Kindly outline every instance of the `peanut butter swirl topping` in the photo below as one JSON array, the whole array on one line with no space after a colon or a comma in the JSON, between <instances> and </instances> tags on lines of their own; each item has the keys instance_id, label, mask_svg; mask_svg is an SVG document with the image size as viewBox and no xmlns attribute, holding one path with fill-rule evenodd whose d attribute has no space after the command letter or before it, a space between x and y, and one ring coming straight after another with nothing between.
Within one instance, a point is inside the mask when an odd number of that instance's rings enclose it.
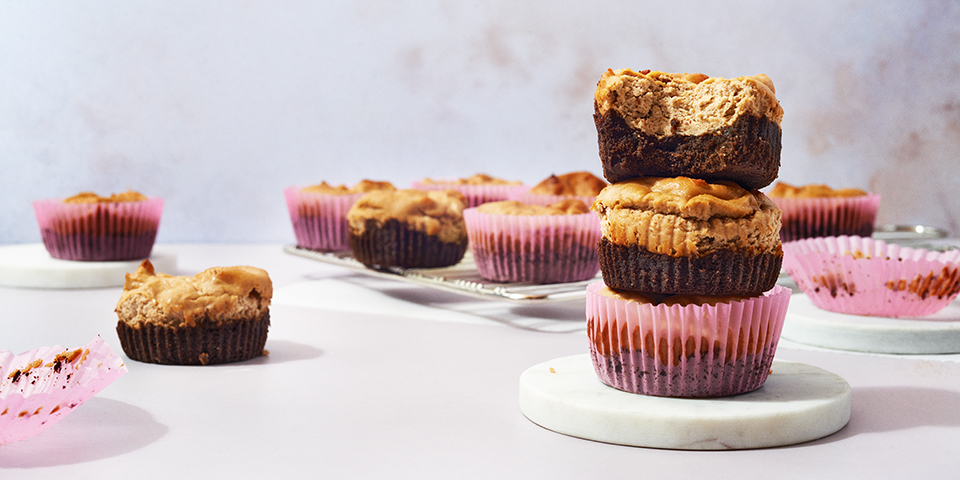
<instances>
[{"instance_id":1,"label":"peanut butter swirl topping","mask_svg":"<svg viewBox=\"0 0 960 480\"><path fill-rule=\"evenodd\" d=\"M732 218L741 218L752 214L760 209L762 202L770 202L761 192L749 192L733 182L723 181L709 183L703 180L684 177L640 177L609 185L598 196L597 202L604 204L607 208L648 210L664 214L678 215L685 218L705 220L715 217Z\"/></svg>"},{"instance_id":2,"label":"peanut butter swirl topping","mask_svg":"<svg viewBox=\"0 0 960 480\"><path fill-rule=\"evenodd\" d=\"M454 244L465 238L466 230L462 212L466 205L464 196L455 190L429 191L411 190L375 191L366 194L353 205L346 216L352 233L359 235L366 231L366 222L371 219L381 225L391 219L407 224L413 228L426 234L438 236L441 241Z\"/></svg>"},{"instance_id":3,"label":"peanut butter swirl topping","mask_svg":"<svg viewBox=\"0 0 960 480\"><path fill-rule=\"evenodd\" d=\"M92 192L83 192L63 200L63 203L71 204L94 203L111 203L132 202L147 201L147 197L138 192L130 190L125 192L104 197L98 195Z\"/></svg>"},{"instance_id":4,"label":"peanut butter swirl topping","mask_svg":"<svg viewBox=\"0 0 960 480\"><path fill-rule=\"evenodd\" d=\"M134 273L126 275L124 290L116 308L119 319L134 327L144 323L167 325L173 327L196 326L198 319L205 318L220 324L237 320L258 318L268 311L272 295L272 283L266 271L251 266L217 267L208 269L194 276L173 276L155 272L150 260L145 260Z\"/></svg>"}]
</instances>

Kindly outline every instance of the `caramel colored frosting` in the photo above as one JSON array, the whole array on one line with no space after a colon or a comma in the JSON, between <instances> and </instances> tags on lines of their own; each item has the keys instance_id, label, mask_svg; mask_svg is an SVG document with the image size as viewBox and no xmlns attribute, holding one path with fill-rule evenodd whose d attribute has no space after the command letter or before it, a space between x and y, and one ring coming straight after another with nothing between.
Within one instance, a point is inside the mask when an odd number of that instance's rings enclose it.
<instances>
[{"instance_id":1,"label":"caramel colored frosting","mask_svg":"<svg viewBox=\"0 0 960 480\"><path fill-rule=\"evenodd\" d=\"M781 213L774 203L759 191L748 191L732 182L709 183L703 180L684 177L669 178L655 177L642 177L611 184L600 193L592 208L599 215L603 236L613 243L622 246L641 245L651 252L676 256L691 256L704 255L719 249L743 250L752 254L780 252L779 230Z\"/></svg>"},{"instance_id":2,"label":"caramel colored frosting","mask_svg":"<svg viewBox=\"0 0 960 480\"><path fill-rule=\"evenodd\" d=\"M814 198L837 197L846 197L865 196L869 194L862 190L854 188L837 189L833 189L826 185L820 184L807 185L798 187L782 182L778 181L768 195L777 198Z\"/></svg>"},{"instance_id":3,"label":"caramel colored frosting","mask_svg":"<svg viewBox=\"0 0 960 480\"><path fill-rule=\"evenodd\" d=\"M638 72L628 69L615 70L608 69L601 77L595 91L595 102L599 115L613 110L620 114L629 126L645 134L660 138L671 135L701 135L732 124L737 119L745 115L768 119L778 124L782 121L783 110L775 95L775 87L770 78L763 74L728 79L700 74L673 73L645 70Z\"/></svg>"},{"instance_id":4,"label":"caramel colored frosting","mask_svg":"<svg viewBox=\"0 0 960 480\"><path fill-rule=\"evenodd\" d=\"M120 320L135 328L143 324L162 325L177 328L197 326L199 320L206 318L219 324L259 318L268 311L272 295L272 283L266 271L255 267L243 266L210 268L194 276L173 276L155 272L150 260L145 260L134 273L126 275L124 290L115 310Z\"/></svg>"},{"instance_id":5,"label":"caramel colored frosting","mask_svg":"<svg viewBox=\"0 0 960 480\"><path fill-rule=\"evenodd\" d=\"M608 184L605 181L586 171L574 172L561 175L552 175L541 182L532 189L530 193L552 195L595 196Z\"/></svg>"},{"instance_id":6,"label":"caramel colored frosting","mask_svg":"<svg viewBox=\"0 0 960 480\"><path fill-rule=\"evenodd\" d=\"M479 173L470 177L451 180L434 180L426 177L421 183L425 185L520 185L523 183L519 181L510 181L493 177L489 175L481 173Z\"/></svg>"},{"instance_id":7,"label":"caramel colored frosting","mask_svg":"<svg viewBox=\"0 0 960 480\"><path fill-rule=\"evenodd\" d=\"M466 205L463 195L454 190L431 191L413 190L398 190L396 191L373 191L360 198L351 208L347 215L351 233L359 236L365 231L367 221L372 220L381 225L391 219L406 224L411 228L429 235L438 236L441 241L448 243L457 243L466 238L466 230L462 212Z\"/></svg>"},{"instance_id":8,"label":"caramel colored frosting","mask_svg":"<svg viewBox=\"0 0 960 480\"><path fill-rule=\"evenodd\" d=\"M382 181L373 181L364 179L352 188L349 188L345 185L331 185L324 181L319 184L301 188L299 192L306 193L316 193L332 195L346 195L358 193L364 193L377 190L397 190L390 182Z\"/></svg>"},{"instance_id":9,"label":"caramel colored frosting","mask_svg":"<svg viewBox=\"0 0 960 480\"><path fill-rule=\"evenodd\" d=\"M489 214L528 216L553 215L571 215L587 213L591 210L581 201L577 199L568 199L545 206L528 204L513 200L493 202L482 204L476 208L478 212Z\"/></svg>"},{"instance_id":10,"label":"caramel colored frosting","mask_svg":"<svg viewBox=\"0 0 960 480\"><path fill-rule=\"evenodd\" d=\"M82 192L71 197L66 198L62 202L67 204L102 203L111 203L134 202L147 201L147 197L138 192L130 190L119 194L112 194L107 197L103 197L91 192Z\"/></svg>"}]
</instances>

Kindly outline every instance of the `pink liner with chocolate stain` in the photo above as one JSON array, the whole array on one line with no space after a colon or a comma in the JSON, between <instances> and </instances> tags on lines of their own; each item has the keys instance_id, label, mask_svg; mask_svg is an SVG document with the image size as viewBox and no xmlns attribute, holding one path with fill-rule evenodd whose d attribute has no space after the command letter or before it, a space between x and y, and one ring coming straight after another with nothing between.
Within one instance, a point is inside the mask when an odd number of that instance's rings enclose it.
<instances>
[{"instance_id":1,"label":"pink liner with chocolate stain","mask_svg":"<svg viewBox=\"0 0 960 480\"><path fill-rule=\"evenodd\" d=\"M872 193L864 196L844 197L800 198L770 197L782 211L780 236L783 242L816 237L851 235L868 237L872 234L881 197Z\"/></svg>"},{"instance_id":2,"label":"pink liner with chocolate stain","mask_svg":"<svg viewBox=\"0 0 960 480\"><path fill-rule=\"evenodd\" d=\"M301 192L301 187L296 186L285 188L284 194L298 246L316 251L334 251L349 250L347 213L354 203L365 194L364 192L340 195L311 192Z\"/></svg>"},{"instance_id":3,"label":"pink liner with chocolate stain","mask_svg":"<svg viewBox=\"0 0 960 480\"><path fill-rule=\"evenodd\" d=\"M783 243L784 256L783 267L817 307L838 313L891 317L910 317L931 315L946 307L960 292L960 250L941 252L906 247L858 236L840 236L805 239Z\"/></svg>"},{"instance_id":4,"label":"pink liner with chocolate stain","mask_svg":"<svg viewBox=\"0 0 960 480\"><path fill-rule=\"evenodd\" d=\"M44 347L16 355L11 352L0 352L0 445L25 439L41 433L118 378L128 372L121 358L98 336L85 346L69 350L60 346Z\"/></svg>"},{"instance_id":5,"label":"pink liner with chocolate stain","mask_svg":"<svg viewBox=\"0 0 960 480\"><path fill-rule=\"evenodd\" d=\"M586 280L595 276L599 270L597 243L601 235L599 223L596 215L591 212L565 215L511 215L484 213L473 207L463 211L471 250L481 277L497 282L553 283Z\"/></svg>"},{"instance_id":6,"label":"pink liner with chocolate stain","mask_svg":"<svg viewBox=\"0 0 960 480\"><path fill-rule=\"evenodd\" d=\"M604 384L627 392L657 396L698 398L733 395L748 392L761 387L768 376L782 329L791 294L789 289L779 285L759 296L713 305L656 305L607 296L600 293L604 286L603 282L594 282L587 287L586 317L591 356L597 376Z\"/></svg>"}]
</instances>

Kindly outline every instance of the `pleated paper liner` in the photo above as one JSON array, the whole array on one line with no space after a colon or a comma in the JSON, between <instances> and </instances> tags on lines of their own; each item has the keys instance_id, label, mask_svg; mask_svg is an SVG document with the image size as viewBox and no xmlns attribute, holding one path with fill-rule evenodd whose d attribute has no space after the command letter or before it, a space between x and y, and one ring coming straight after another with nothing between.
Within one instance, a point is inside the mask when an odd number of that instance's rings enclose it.
<instances>
[{"instance_id":1,"label":"pleated paper liner","mask_svg":"<svg viewBox=\"0 0 960 480\"><path fill-rule=\"evenodd\" d=\"M193 327L172 327L164 325L143 325L132 327L120 320L117 325L117 331L123 350L131 359L147 363L178 365L206 365L238 362L263 355L266 340L270 323L269 312L257 319L231 321L220 324L206 317L200 318Z\"/></svg>"},{"instance_id":2,"label":"pleated paper liner","mask_svg":"<svg viewBox=\"0 0 960 480\"><path fill-rule=\"evenodd\" d=\"M163 198L150 197L144 202L86 203L67 204L58 199L34 200L33 206L45 248L53 258L82 261L115 261L140 259L149 257L155 240L164 204Z\"/></svg>"},{"instance_id":3,"label":"pleated paper liner","mask_svg":"<svg viewBox=\"0 0 960 480\"><path fill-rule=\"evenodd\" d=\"M587 287L586 315L591 357L598 377L606 385L631 393L659 396L699 398L733 395L752 391L762 386L768 376L783 325L791 293L789 289L779 285L759 296L713 305L653 305L600 294L605 284L596 281Z\"/></svg>"},{"instance_id":4,"label":"pleated paper liner","mask_svg":"<svg viewBox=\"0 0 960 480\"><path fill-rule=\"evenodd\" d=\"M463 211L470 243L479 275L485 279L497 282L562 283L589 279L595 276L599 269L596 244L601 235L597 216L591 212L569 215L508 215L483 213L474 208L469 208Z\"/></svg>"},{"instance_id":5,"label":"pleated paper liner","mask_svg":"<svg viewBox=\"0 0 960 480\"><path fill-rule=\"evenodd\" d=\"M68 349L58 346L38 348L15 356L12 352L0 352L0 444L10 443L37 435L53 425L115 380L128 372L121 358L98 336L82 348Z\"/></svg>"},{"instance_id":6,"label":"pleated paper liner","mask_svg":"<svg viewBox=\"0 0 960 480\"><path fill-rule=\"evenodd\" d=\"M869 237L873 231L881 195L869 194L864 196L848 197L802 198L770 197L782 211L781 240L785 242L806 238L847 235Z\"/></svg>"},{"instance_id":7,"label":"pleated paper liner","mask_svg":"<svg viewBox=\"0 0 960 480\"><path fill-rule=\"evenodd\" d=\"M910 317L931 315L945 308L960 292L960 249L941 252L905 247L861 236L840 236L805 239L784 243L784 268L803 291L817 307L839 313L893 317Z\"/></svg>"},{"instance_id":8,"label":"pleated paper liner","mask_svg":"<svg viewBox=\"0 0 960 480\"><path fill-rule=\"evenodd\" d=\"M355 193L343 195L339 195L300 191L301 187L286 187L284 194L298 246L316 251L340 251L349 249L348 236L348 227L346 216L351 207L364 193Z\"/></svg>"}]
</instances>

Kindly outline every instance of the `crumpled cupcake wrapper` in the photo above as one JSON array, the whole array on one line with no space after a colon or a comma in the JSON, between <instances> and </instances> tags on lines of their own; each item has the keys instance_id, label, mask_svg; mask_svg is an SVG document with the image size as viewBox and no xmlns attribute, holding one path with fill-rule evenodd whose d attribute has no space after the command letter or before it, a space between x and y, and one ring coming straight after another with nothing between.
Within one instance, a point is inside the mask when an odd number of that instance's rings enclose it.
<instances>
[{"instance_id":1,"label":"crumpled cupcake wrapper","mask_svg":"<svg viewBox=\"0 0 960 480\"><path fill-rule=\"evenodd\" d=\"M748 392L761 387L767 378L781 333L791 293L789 289L779 285L757 297L714 305L651 305L611 298L599 293L605 284L596 281L587 287L586 315L591 356L597 376L606 385L631 393L659 396L696 398L726 396Z\"/></svg>"},{"instance_id":2,"label":"crumpled cupcake wrapper","mask_svg":"<svg viewBox=\"0 0 960 480\"><path fill-rule=\"evenodd\" d=\"M340 251L349 249L348 236L348 225L346 216L352 206L364 193L339 195L305 192L300 192L301 187L295 186L284 189L284 194L296 238L297 245L304 248L321 251Z\"/></svg>"},{"instance_id":3,"label":"crumpled cupcake wrapper","mask_svg":"<svg viewBox=\"0 0 960 480\"><path fill-rule=\"evenodd\" d=\"M15 355L11 352L0 352L0 444L15 442L34 436L44 431L115 380L128 372L122 360L98 335L84 347L69 350L60 346L44 347Z\"/></svg>"},{"instance_id":4,"label":"crumpled cupcake wrapper","mask_svg":"<svg viewBox=\"0 0 960 480\"><path fill-rule=\"evenodd\" d=\"M881 197L877 194L869 194L865 196L818 198L772 198L782 212L781 241L787 241L817 237L848 235L868 236L872 234Z\"/></svg>"},{"instance_id":5,"label":"crumpled cupcake wrapper","mask_svg":"<svg viewBox=\"0 0 960 480\"><path fill-rule=\"evenodd\" d=\"M469 185L434 183L425 184L420 181L415 181L411 183L413 189L424 190L446 190L450 189L458 191L464 196L467 201L467 207L475 207L481 204L486 203L511 199L521 192L529 190L530 186L520 185Z\"/></svg>"},{"instance_id":6,"label":"crumpled cupcake wrapper","mask_svg":"<svg viewBox=\"0 0 960 480\"><path fill-rule=\"evenodd\" d=\"M85 204L65 204L59 199L48 199L33 201L33 207L45 247L52 258L80 261L118 261L148 258L154 244L163 209L164 199L150 196L147 201Z\"/></svg>"},{"instance_id":7,"label":"crumpled cupcake wrapper","mask_svg":"<svg viewBox=\"0 0 960 480\"><path fill-rule=\"evenodd\" d=\"M784 268L816 307L839 313L891 317L910 317L931 315L945 308L960 292L960 250L941 252L905 247L859 236L841 236L804 239L784 243ZM872 258L855 258L850 254L866 255Z\"/></svg>"},{"instance_id":8,"label":"crumpled cupcake wrapper","mask_svg":"<svg viewBox=\"0 0 960 480\"><path fill-rule=\"evenodd\" d=\"M473 208L463 210L470 246L480 277L497 282L557 283L585 280L594 277L600 269L597 253L597 243L601 235L599 220L593 212L571 215L506 215L482 213Z\"/></svg>"}]
</instances>

